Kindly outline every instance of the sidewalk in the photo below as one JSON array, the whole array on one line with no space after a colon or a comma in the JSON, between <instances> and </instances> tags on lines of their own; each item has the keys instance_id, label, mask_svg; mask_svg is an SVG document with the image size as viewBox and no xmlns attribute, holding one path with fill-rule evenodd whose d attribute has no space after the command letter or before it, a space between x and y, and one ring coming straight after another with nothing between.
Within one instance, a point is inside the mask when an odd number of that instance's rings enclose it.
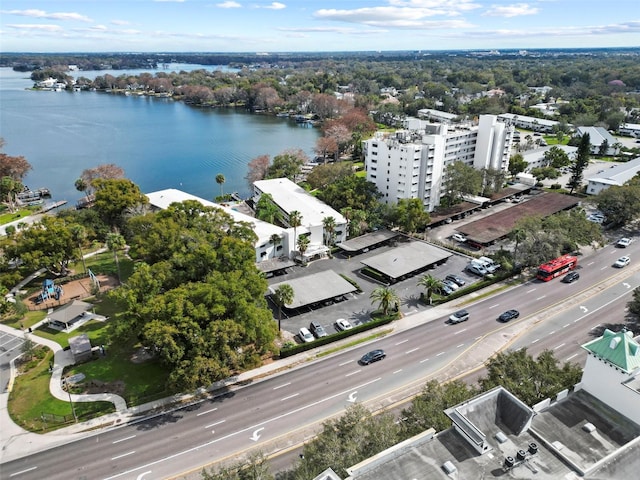
<instances>
[{"instance_id":1,"label":"sidewalk","mask_svg":"<svg viewBox=\"0 0 640 480\"><path fill-rule=\"evenodd\" d=\"M149 415L160 414L199 400L203 394L210 393L223 388L240 388L249 381L258 381L262 378L295 368L317 358L319 353L353 342L353 336L343 340L310 350L294 356L279 360L215 383L207 389L202 389L192 394L180 394L129 408L121 397L109 394L89 395L71 395L72 402L81 402L102 400L114 403L115 413L66 427L51 433L41 435L27 432L13 423L8 415L7 406L8 393L0 394L0 423L2 427L0 442L1 449L0 463L19 458L96 433L102 428L115 427L140 420ZM481 367L487 359L505 348L521 334L543 320L548 313L542 312L522 322L511 323L485 335L466 350L448 367L446 372L434 372L431 376L443 381L461 377ZM440 320L483 293L475 292L456 300L427 310L409 314L391 324L378 328L385 330L392 328L393 334L436 320ZM56 353L50 387L52 394L60 400L69 401L69 394L62 389L61 378L63 368L71 363L71 355L54 342L32 335L31 339L35 342L49 347ZM372 410L388 407L422 390L422 383L403 388L368 406ZM587 290L562 306L568 308L588 295ZM0 325L0 330L22 333L18 330ZM372 335L372 330L358 334L364 337ZM593 288L602 288L601 284Z\"/></svg>"}]
</instances>

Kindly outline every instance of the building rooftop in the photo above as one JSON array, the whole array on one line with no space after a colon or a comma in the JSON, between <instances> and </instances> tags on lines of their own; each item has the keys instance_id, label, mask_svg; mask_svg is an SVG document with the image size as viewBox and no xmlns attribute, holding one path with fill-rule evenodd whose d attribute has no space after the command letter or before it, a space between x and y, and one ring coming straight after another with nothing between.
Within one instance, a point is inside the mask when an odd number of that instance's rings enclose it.
<instances>
[{"instance_id":1,"label":"building rooftop","mask_svg":"<svg viewBox=\"0 0 640 480\"><path fill-rule=\"evenodd\" d=\"M581 136L585 134L589 134L590 144L593 146L599 146L606 140L609 146L612 147L616 143L616 139L603 127L587 126L580 126L576 127L576 131L577 135Z\"/></svg>"},{"instance_id":2,"label":"building rooftop","mask_svg":"<svg viewBox=\"0 0 640 480\"><path fill-rule=\"evenodd\" d=\"M357 288L338 274L330 270L271 284L269 287L269 293L273 294L278 287L283 284L289 284L292 288L294 292L294 299L292 303L285 306L288 308L293 309L315 304L327 300L337 298L357 290Z\"/></svg>"},{"instance_id":3,"label":"building rooftop","mask_svg":"<svg viewBox=\"0 0 640 480\"><path fill-rule=\"evenodd\" d=\"M618 332L614 332L606 328L602 336L594 340L583 345L582 347L595 356L616 366L625 372L630 373L640 367L640 344L634 340L632 332L627 330L623 330Z\"/></svg>"},{"instance_id":4,"label":"building rooftop","mask_svg":"<svg viewBox=\"0 0 640 480\"><path fill-rule=\"evenodd\" d=\"M602 174L588 178L587 181L591 182L595 182L613 185L622 185L635 176L640 170L640 157L638 157L626 162L615 166L605 170Z\"/></svg>"},{"instance_id":5,"label":"building rooftop","mask_svg":"<svg viewBox=\"0 0 640 480\"><path fill-rule=\"evenodd\" d=\"M609 479L627 480L637 476L640 427L583 390L567 395L561 395L555 402L545 403L536 413L501 386L445 411L454 420L454 426L436 435L432 428L347 469L349 480L394 480L401 479L424 480L460 478L492 478L552 480L585 478L590 480ZM484 443L483 453L475 446L477 442ZM594 428L583 428L588 423Z\"/></svg>"},{"instance_id":6,"label":"building rooftop","mask_svg":"<svg viewBox=\"0 0 640 480\"><path fill-rule=\"evenodd\" d=\"M398 279L401 277L423 269L430 265L442 263L452 256L452 253L448 251L421 241L412 241L405 244L401 244L397 247L391 250L369 258L361 262L365 265L380 272L391 279Z\"/></svg>"},{"instance_id":7,"label":"building rooftop","mask_svg":"<svg viewBox=\"0 0 640 480\"><path fill-rule=\"evenodd\" d=\"M557 121L534 117L522 115L518 115L510 113L505 113L497 115L500 118L512 120L518 119L524 122L537 123L546 126L551 127L559 124L559 122Z\"/></svg>"},{"instance_id":8,"label":"building rooftop","mask_svg":"<svg viewBox=\"0 0 640 480\"><path fill-rule=\"evenodd\" d=\"M393 239L399 235L398 233L390 230L382 229L359 236L337 244L338 247L347 252L358 252L376 246Z\"/></svg>"},{"instance_id":9,"label":"building rooftop","mask_svg":"<svg viewBox=\"0 0 640 480\"><path fill-rule=\"evenodd\" d=\"M247 222L253 224L255 233L258 237L258 244L262 244L269 241L273 234L282 235L285 230L280 227L260 220L236 210L232 207L226 207L179 190L175 189L166 189L146 194L151 205L160 209L167 209L172 203L176 202L180 203L186 200L194 200L199 202L204 206L212 207L221 209L233 217L236 222Z\"/></svg>"},{"instance_id":10,"label":"building rooftop","mask_svg":"<svg viewBox=\"0 0 640 480\"><path fill-rule=\"evenodd\" d=\"M286 178L278 178L276 179L262 180L254 182L254 186L261 192L270 194L275 202L287 215L292 211L299 211L302 217L302 226L315 225L322 225L324 217L333 217L337 224L343 224L347 221L340 213L307 192L295 183Z\"/></svg>"},{"instance_id":11,"label":"building rooftop","mask_svg":"<svg viewBox=\"0 0 640 480\"><path fill-rule=\"evenodd\" d=\"M469 239L482 244L488 244L506 236L512 230L519 219L526 216L537 215L546 216L572 208L579 203L579 199L572 196L550 192L546 192L534 196L525 202L520 204L459 227L458 231L464 234Z\"/></svg>"}]
</instances>

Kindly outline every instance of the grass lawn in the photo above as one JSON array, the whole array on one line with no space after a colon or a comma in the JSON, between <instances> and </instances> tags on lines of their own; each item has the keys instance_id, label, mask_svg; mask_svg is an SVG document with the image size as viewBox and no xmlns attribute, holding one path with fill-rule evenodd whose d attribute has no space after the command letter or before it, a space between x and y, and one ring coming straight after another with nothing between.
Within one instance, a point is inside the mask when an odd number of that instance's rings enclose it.
<instances>
[{"instance_id":1,"label":"grass lawn","mask_svg":"<svg viewBox=\"0 0 640 480\"><path fill-rule=\"evenodd\" d=\"M81 373L85 374L86 380L96 380L107 383L120 381L124 382L124 397L128 406L138 405L149 401L168 396L173 393L166 390L165 385L168 377L168 373L156 358L140 363L132 362L132 356L138 345L130 344L106 347L106 356L82 364L69 367L65 374L72 374Z\"/></svg>"},{"instance_id":2,"label":"grass lawn","mask_svg":"<svg viewBox=\"0 0 640 480\"><path fill-rule=\"evenodd\" d=\"M103 252L85 259L86 266L96 275L103 274L113 276L117 276L117 269L113 253L111 252ZM133 272L134 262L119 252L118 257L120 268L121 280L126 281ZM70 265L70 269L79 273L83 272L83 265L81 261Z\"/></svg>"},{"instance_id":3,"label":"grass lawn","mask_svg":"<svg viewBox=\"0 0 640 480\"><path fill-rule=\"evenodd\" d=\"M33 432L42 433L66 426L74 421L70 403L59 400L53 397L49 390L49 382L50 378L49 365L53 357L53 352L45 347L40 348L46 352L40 359L30 363L30 368L17 377L12 390L9 395L8 410L13 421L25 429ZM110 402L91 402L89 403L73 403L79 421L84 421L113 412L115 407ZM44 413L48 418L45 422Z\"/></svg>"},{"instance_id":4,"label":"grass lawn","mask_svg":"<svg viewBox=\"0 0 640 480\"><path fill-rule=\"evenodd\" d=\"M37 213L37 210L34 210L26 208L21 209L13 213L9 212L6 206L2 206L0 209L0 225L3 225Z\"/></svg>"}]
</instances>

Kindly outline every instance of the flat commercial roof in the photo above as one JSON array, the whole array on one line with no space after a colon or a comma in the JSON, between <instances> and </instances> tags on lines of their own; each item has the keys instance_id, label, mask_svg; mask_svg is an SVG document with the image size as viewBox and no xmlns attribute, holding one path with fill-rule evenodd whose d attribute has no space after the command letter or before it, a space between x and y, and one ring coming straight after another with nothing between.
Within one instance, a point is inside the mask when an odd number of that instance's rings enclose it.
<instances>
[{"instance_id":1,"label":"flat commercial roof","mask_svg":"<svg viewBox=\"0 0 640 480\"><path fill-rule=\"evenodd\" d=\"M512 230L519 219L527 216L538 215L545 217L576 206L579 202L578 198L567 195L550 192L544 192L522 203L473 222L461 226L456 229L470 240L483 244L488 244L506 236Z\"/></svg>"},{"instance_id":2,"label":"flat commercial roof","mask_svg":"<svg viewBox=\"0 0 640 480\"><path fill-rule=\"evenodd\" d=\"M364 265L376 270L392 279L396 279L403 276L423 269L430 265L441 262L452 256L451 252L420 241L412 241L406 244L403 244L391 250L372 257L362 261Z\"/></svg>"},{"instance_id":3,"label":"flat commercial roof","mask_svg":"<svg viewBox=\"0 0 640 480\"><path fill-rule=\"evenodd\" d=\"M363 250L382 243L398 236L399 233L384 229L368 233L351 239L335 245L347 252L355 252Z\"/></svg>"},{"instance_id":4,"label":"flat commercial roof","mask_svg":"<svg viewBox=\"0 0 640 480\"><path fill-rule=\"evenodd\" d=\"M329 299L342 296L357 290L358 289L334 271L330 270L314 274L273 284L268 288L271 295L281 284L289 284L292 288L294 292L294 301L290 304L285 306L292 309L320 302Z\"/></svg>"}]
</instances>

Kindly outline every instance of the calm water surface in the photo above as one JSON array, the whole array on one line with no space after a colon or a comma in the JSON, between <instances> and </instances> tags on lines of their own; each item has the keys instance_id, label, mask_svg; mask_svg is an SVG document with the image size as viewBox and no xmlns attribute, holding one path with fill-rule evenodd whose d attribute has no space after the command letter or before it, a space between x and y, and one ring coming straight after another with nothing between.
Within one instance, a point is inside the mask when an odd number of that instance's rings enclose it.
<instances>
[{"instance_id":1,"label":"calm water surface","mask_svg":"<svg viewBox=\"0 0 640 480\"><path fill-rule=\"evenodd\" d=\"M114 163L125 169L125 174L145 192L168 188L177 188L209 200L219 194L220 188L214 178L219 172L226 176L224 192L239 192L244 197L248 196L249 188L244 178L247 172L247 163L257 156L266 154L272 157L290 148L302 149L311 157L319 133L318 129L304 128L287 119L256 115L225 109L198 109L167 99L115 95L96 92L57 92L24 90L32 85L28 73L13 72L10 68L0 68L0 135L5 141L4 152L11 155L23 155L33 167L24 182L31 188L49 187L55 200L67 200L72 205L83 195L74 188L74 183L84 169L107 163ZM107 73L117 76L123 71L77 72L89 78Z\"/></svg>"}]
</instances>

